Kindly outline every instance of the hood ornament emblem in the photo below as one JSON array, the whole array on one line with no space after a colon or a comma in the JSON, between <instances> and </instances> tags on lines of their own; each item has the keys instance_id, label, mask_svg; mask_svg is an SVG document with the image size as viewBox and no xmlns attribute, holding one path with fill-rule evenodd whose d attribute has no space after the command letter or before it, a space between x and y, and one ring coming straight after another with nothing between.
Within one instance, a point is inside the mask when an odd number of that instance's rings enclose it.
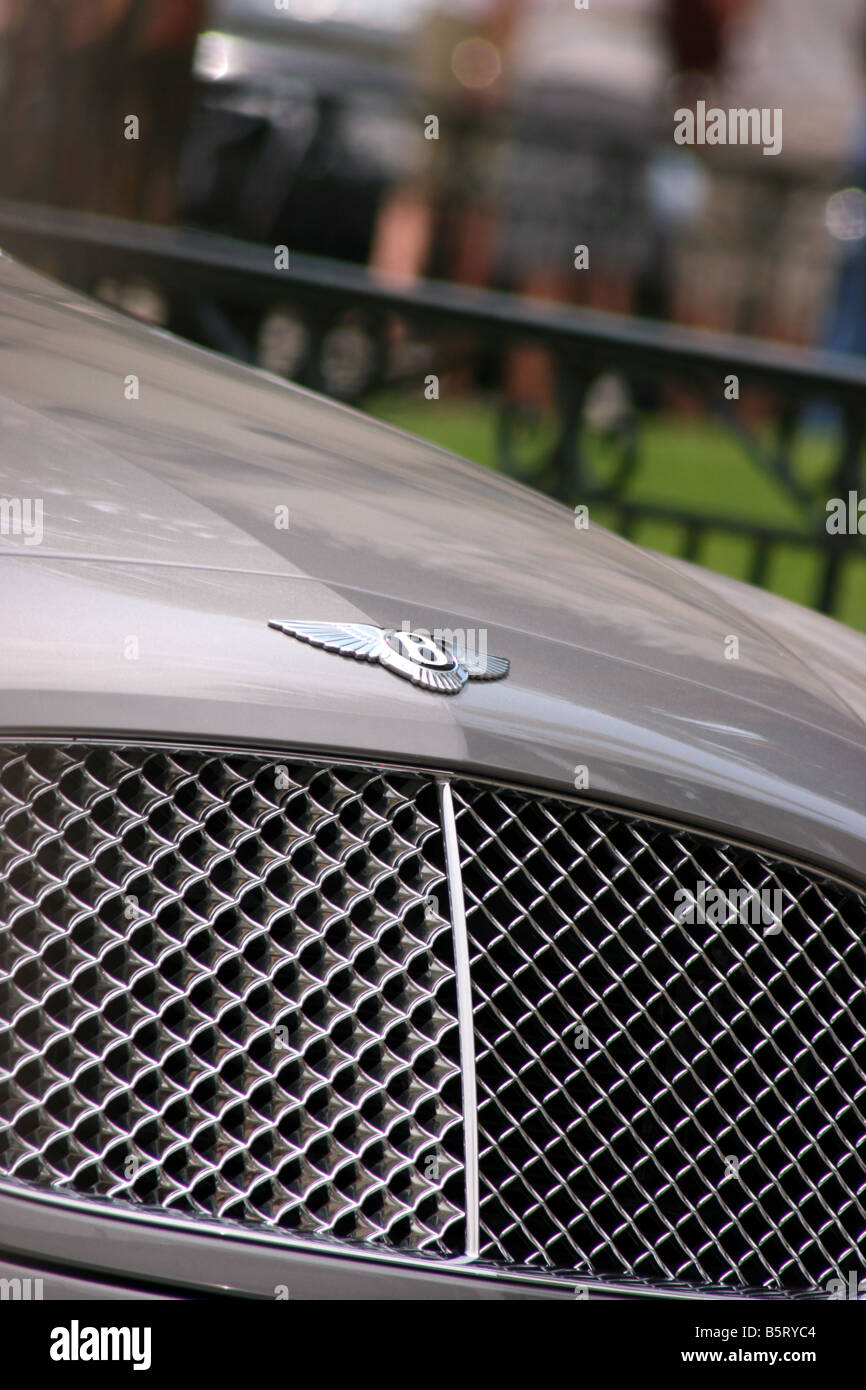
<instances>
[{"instance_id":1,"label":"hood ornament emblem","mask_svg":"<svg viewBox=\"0 0 866 1390\"><path fill-rule=\"evenodd\" d=\"M457 694L470 679L490 680L501 679L509 673L508 659L487 655L483 645L479 651L452 633L447 639L416 631L388 629L360 623L299 622L271 620L268 626L324 650L362 661L377 662L393 673L425 689L442 694Z\"/></svg>"}]
</instances>

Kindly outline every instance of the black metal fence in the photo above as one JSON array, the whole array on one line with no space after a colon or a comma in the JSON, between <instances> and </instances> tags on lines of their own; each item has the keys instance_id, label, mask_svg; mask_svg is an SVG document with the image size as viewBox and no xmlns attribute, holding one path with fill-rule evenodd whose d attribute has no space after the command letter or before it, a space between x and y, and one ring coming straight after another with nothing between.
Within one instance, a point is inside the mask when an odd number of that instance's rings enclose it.
<instances>
[{"instance_id":1,"label":"black metal fence","mask_svg":"<svg viewBox=\"0 0 866 1390\"><path fill-rule=\"evenodd\" d=\"M632 536L648 520L675 528L679 554L699 561L710 535L737 536L750 551L744 577L763 584L776 551L793 548L809 558L814 579L813 604L824 612L835 612L848 571L866 576L866 537L854 526L837 533L828 528L828 501L865 495L862 466L866 428L866 364L857 359L721 335L436 282L394 282L358 266L287 253L197 231L158 227L22 204L0 203L0 245L25 260L44 266L75 287L104 295L117 285L145 284L158 289L168 326L210 347L252 362L260 356L264 331L282 325L282 367L300 383L361 404L385 386L417 391L441 372L484 384L498 401L498 466L570 504L599 505L613 528ZM669 408L717 420L797 519L782 525L769 513L759 519L629 497L629 485L640 465L646 422ZM539 432L523 406L503 385L503 363L527 345L542 349L552 367L555 401L546 428ZM817 417L831 424L835 449L826 467L806 480L794 465L798 439ZM618 383L618 406L602 426L607 463L601 471L591 443L591 404L600 380ZM739 399L728 399L735 378Z\"/></svg>"}]
</instances>

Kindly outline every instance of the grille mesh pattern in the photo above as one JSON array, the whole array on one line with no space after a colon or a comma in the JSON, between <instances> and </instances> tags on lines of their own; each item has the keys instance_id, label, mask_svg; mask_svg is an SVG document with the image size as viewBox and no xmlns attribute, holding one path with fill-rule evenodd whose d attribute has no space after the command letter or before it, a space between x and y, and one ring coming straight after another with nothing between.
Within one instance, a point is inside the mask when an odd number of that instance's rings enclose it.
<instances>
[{"instance_id":1,"label":"grille mesh pattern","mask_svg":"<svg viewBox=\"0 0 866 1390\"><path fill-rule=\"evenodd\" d=\"M462 1136L453 972L435 786L412 775L205 752L36 746L0 748L0 1170L36 1184L301 1231L444 1251L463 1245Z\"/></svg>"},{"instance_id":2,"label":"grille mesh pattern","mask_svg":"<svg viewBox=\"0 0 866 1390\"><path fill-rule=\"evenodd\" d=\"M32 1184L264 1226L444 1253L463 1251L463 1133L453 955L436 784L424 775L231 754L77 745L0 747L0 1171ZM662 1284L810 1291L866 1261L866 899L849 889L751 850L555 798L455 781L453 787L469 929L479 1102L482 1256L492 1261ZM701 882L725 894L779 892L779 920L719 920L718 906L685 921L677 910L700 895Z\"/></svg>"},{"instance_id":3,"label":"grille mesh pattern","mask_svg":"<svg viewBox=\"0 0 866 1390\"><path fill-rule=\"evenodd\" d=\"M664 1281L788 1290L815 1288L842 1269L862 1270L866 1261L866 969L864 900L850 891L741 848L565 802L455 783L454 790L470 939L479 1094L482 1254L497 1260ZM736 899L700 898L700 880L729 894L746 889L782 891L781 931ZM683 886L704 908L705 922L678 920ZM709 920L736 914L737 907L750 914L746 922Z\"/></svg>"}]
</instances>

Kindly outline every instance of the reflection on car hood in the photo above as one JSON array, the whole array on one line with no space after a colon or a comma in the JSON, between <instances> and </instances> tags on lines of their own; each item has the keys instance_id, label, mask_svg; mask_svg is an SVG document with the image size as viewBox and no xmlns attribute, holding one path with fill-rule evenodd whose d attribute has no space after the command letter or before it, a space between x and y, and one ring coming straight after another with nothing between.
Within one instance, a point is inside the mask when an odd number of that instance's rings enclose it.
<instances>
[{"instance_id":1,"label":"reflection on car hood","mask_svg":"<svg viewBox=\"0 0 866 1390\"><path fill-rule=\"evenodd\" d=\"M156 734L249 737L413 760L413 756L562 787L585 765L596 794L740 829L859 872L866 835L862 806L866 640L828 621L734 583L633 547L593 524L579 531L569 510L509 481L351 411L145 328L44 281L3 258L0 262L0 496L42 499L44 533L38 546L17 535L0 535L0 555L28 613L50 611L56 628L37 642L32 623L12 648L0 720L17 728L35 719L14 697L29 688L42 691L38 726L55 725L62 702L65 727L94 727L96 695L101 725ZM383 672L358 669L266 630L268 618L335 619L483 631L489 650L512 660L510 680L447 700L419 693ZM153 628L150 665L121 668L100 639L113 608L115 626ZM288 719L285 712L325 689L335 715L371 694L374 707L349 729L317 699L315 715ZM191 633L208 626L208 650L190 663ZM262 704L256 730L249 729L249 707Z\"/></svg>"}]
</instances>

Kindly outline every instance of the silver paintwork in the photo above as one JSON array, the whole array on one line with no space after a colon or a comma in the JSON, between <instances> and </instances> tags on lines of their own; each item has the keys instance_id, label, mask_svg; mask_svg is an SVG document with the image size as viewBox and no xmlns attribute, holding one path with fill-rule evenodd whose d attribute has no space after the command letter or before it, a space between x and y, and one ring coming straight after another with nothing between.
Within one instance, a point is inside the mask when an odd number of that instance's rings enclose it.
<instances>
[{"instance_id":1,"label":"silver paintwork","mask_svg":"<svg viewBox=\"0 0 866 1390\"><path fill-rule=\"evenodd\" d=\"M49 1272L39 1267L8 1262L0 1254L0 1280L16 1281L22 1295L17 1301L108 1301L166 1301L176 1296L162 1291L126 1287L121 1284L110 1284L73 1271L60 1272L54 1268Z\"/></svg>"},{"instance_id":2,"label":"silver paintwork","mask_svg":"<svg viewBox=\"0 0 866 1390\"><path fill-rule=\"evenodd\" d=\"M0 257L0 496L42 498L46 529L39 545L0 533L4 642L0 671L0 730L7 736L80 736L271 748L440 769L570 793L577 766L589 769L592 801L632 807L823 866L848 881L866 884L866 642L859 634L743 585L634 548L594 525L579 532L566 508L357 414L126 320ZM509 652L512 678L504 684L471 683L457 701L420 701L415 691L372 667L362 689L349 666L302 644L275 644L265 624L274 611L292 623L314 612L334 622L482 630L492 650ZM123 384L131 373L141 383L139 400L127 400ZM739 661L724 660L727 635L740 638ZM274 515L288 507L292 525L279 529ZM81 1224L63 1249L80 1251ZM190 1226L178 1249L198 1241ZM52 1249L49 1219L41 1250Z\"/></svg>"},{"instance_id":3,"label":"silver paintwork","mask_svg":"<svg viewBox=\"0 0 866 1390\"><path fill-rule=\"evenodd\" d=\"M245 742L449 767L568 792L579 764L589 767L591 795L768 844L866 882L866 812L864 808L866 640L845 628L742 585L639 550L593 525L578 532L567 509L363 416L179 342L61 289L4 259L0 260L0 313L10 329L0 347L0 495L44 498L44 539L38 547L0 535L5 644L0 671L0 729ZM274 612L289 620L315 613L336 621L485 630L488 648L511 657L509 681L469 685L458 700L420 701L415 690L373 668L361 688L349 666L305 645L275 642L265 623ZM124 399L124 377L139 376L140 400ZM739 635L740 659L725 661L724 638ZM290 509L289 530L275 527L275 507ZM124 640L138 638L139 660L125 659Z\"/></svg>"}]
</instances>

